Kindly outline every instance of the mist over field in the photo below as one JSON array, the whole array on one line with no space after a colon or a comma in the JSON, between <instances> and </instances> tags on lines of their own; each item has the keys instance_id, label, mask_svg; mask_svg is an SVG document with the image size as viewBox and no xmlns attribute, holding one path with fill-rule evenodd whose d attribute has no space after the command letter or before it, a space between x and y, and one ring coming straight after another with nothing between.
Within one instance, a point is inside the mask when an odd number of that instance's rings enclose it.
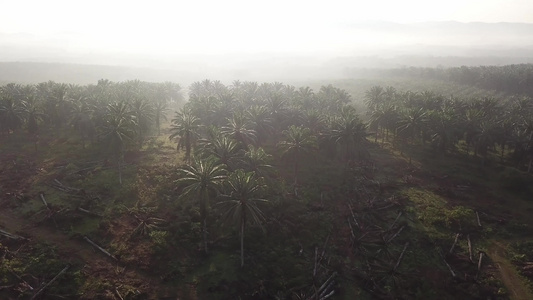
<instances>
[{"instance_id":1,"label":"mist over field","mask_svg":"<svg viewBox=\"0 0 533 300\"><path fill-rule=\"evenodd\" d=\"M234 37L235 33L228 33L228 43L237 39L244 39L243 43L230 47L225 44L213 46L211 50L201 51L191 46L188 51L180 51L179 46L196 42L184 40L177 44L167 45L155 43L144 48L138 46L125 46L121 49L90 43L83 34L68 32L51 35L20 33L0 33L0 82L11 82L32 83L50 80L83 84L92 83L103 77L115 81L138 79L149 81L178 81L185 85L205 78L216 78L223 81L242 80L275 81L298 81L355 77L365 73L365 69L377 69L411 67L445 67L533 63L533 24L526 23L436 22L401 23L387 22L354 22L325 27L311 35L294 33L290 41L266 35L252 38L254 46L246 47L246 37ZM263 47L261 45L275 41L282 43ZM116 39L121 40L120 32L116 32ZM180 36L172 37L168 38L180 40Z\"/></svg>"},{"instance_id":2,"label":"mist over field","mask_svg":"<svg viewBox=\"0 0 533 300\"><path fill-rule=\"evenodd\" d=\"M533 0L360 1L348 0L191 1L59 0L0 1L0 299L284 299L533 299L533 10Z\"/></svg>"}]
</instances>

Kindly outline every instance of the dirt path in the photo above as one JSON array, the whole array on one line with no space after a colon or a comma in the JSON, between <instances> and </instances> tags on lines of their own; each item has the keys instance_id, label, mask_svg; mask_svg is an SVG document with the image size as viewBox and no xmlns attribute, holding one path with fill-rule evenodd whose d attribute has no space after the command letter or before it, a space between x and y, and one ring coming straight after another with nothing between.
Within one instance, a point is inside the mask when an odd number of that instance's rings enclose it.
<instances>
[{"instance_id":1,"label":"dirt path","mask_svg":"<svg viewBox=\"0 0 533 300\"><path fill-rule=\"evenodd\" d=\"M502 280L508 290L511 299L520 300L528 300L533 299L533 294L529 290L527 286L523 283L523 279L519 275L516 270L511 263L505 258L505 254L506 250L504 245L497 241L493 241L488 251L488 253L497 268L498 268L501 280Z\"/></svg>"}]
</instances>

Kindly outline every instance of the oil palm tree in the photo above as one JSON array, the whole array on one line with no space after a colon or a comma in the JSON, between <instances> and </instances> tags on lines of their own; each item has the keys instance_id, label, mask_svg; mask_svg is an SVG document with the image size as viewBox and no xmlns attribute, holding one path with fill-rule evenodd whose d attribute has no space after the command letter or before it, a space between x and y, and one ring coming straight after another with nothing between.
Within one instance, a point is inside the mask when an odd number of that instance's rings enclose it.
<instances>
[{"instance_id":1,"label":"oil palm tree","mask_svg":"<svg viewBox=\"0 0 533 300\"><path fill-rule=\"evenodd\" d=\"M405 136L408 138L414 138L418 137L422 135L423 136L422 132L427 124L428 120L428 113L422 108L412 108L400 112L396 130L397 134Z\"/></svg>"},{"instance_id":2,"label":"oil palm tree","mask_svg":"<svg viewBox=\"0 0 533 300\"><path fill-rule=\"evenodd\" d=\"M150 126L155 116L154 109L150 103L144 99L138 96L133 102L131 106L132 110L131 114L132 113L136 120L136 124L137 136L139 145L142 145L144 137Z\"/></svg>"},{"instance_id":3,"label":"oil palm tree","mask_svg":"<svg viewBox=\"0 0 533 300\"><path fill-rule=\"evenodd\" d=\"M289 129L283 131L284 138L286 139L278 143L278 146L281 150L282 157L288 158L293 161L294 173L294 185L295 195L297 193L299 162L303 154L308 153L316 149L317 145L317 141L316 136L312 135L311 130L302 126L298 127L293 125L288 128Z\"/></svg>"},{"instance_id":4,"label":"oil palm tree","mask_svg":"<svg viewBox=\"0 0 533 300\"><path fill-rule=\"evenodd\" d=\"M260 178L255 177L255 172L246 172L240 169L231 174L225 183L226 189L226 194L222 196L228 200L219 203L227 207L226 216L239 221L240 241L241 267L244 267L244 235L247 223L257 224L260 225L265 219L264 215L259 207L259 203L263 203L268 201L260 197L264 188Z\"/></svg>"},{"instance_id":5,"label":"oil palm tree","mask_svg":"<svg viewBox=\"0 0 533 300\"><path fill-rule=\"evenodd\" d=\"M104 122L100 129L102 138L106 142L116 161L119 177L119 182L122 186L122 165L124 157L124 150L126 141L134 139L134 132L135 122L132 116L126 113L127 111L127 105L123 102L115 103L108 105L107 114L104 119Z\"/></svg>"},{"instance_id":6,"label":"oil palm tree","mask_svg":"<svg viewBox=\"0 0 533 300\"><path fill-rule=\"evenodd\" d=\"M226 165L229 170L232 170L235 165L239 162L239 158L241 150L237 142L233 139L227 136L222 135L218 132L214 131L209 134L211 138L203 139L199 140L199 151L202 157L207 157L211 156L217 159L218 162Z\"/></svg>"},{"instance_id":7,"label":"oil palm tree","mask_svg":"<svg viewBox=\"0 0 533 300\"><path fill-rule=\"evenodd\" d=\"M432 111L429 116L429 121L428 125L432 132L431 139L435 147L441 151L444 152L456 144L458 135L457 130L457 120L456 116L453 112L448 110L442 111Z\"/></svg>"},{"instance_id":8,"label":"oil palm tree","mask_svg":"<svg viewBox=\"0 0 533 300\"><path fill-rule=\"evenodd\" d=\"M190 109L184 108L177 112L175 117L176 118L172 119L171 132L172 132L168 139L180 138L179 139L177 147L178 152L183 146L185 149L185 158L186 162L190 162L190 157L192 146L194 142L198 136L198 131L200 127L200 120L192 113Z\"/></svg>"},{"instance_id":9,"label":"oil palm tree","mask_svg":"<svg viewBox=\"0 0 533 300\"><path fill-rule=\"evenodd\" d=\"M222 128L221 133L230 137L239 143L241 149L246 149L247 145L255 143L256 139L257 139L255 130L251 129L252 124L250 124L242 113L234 113L232 118L228 119L228 124Z\"/></svg>"},{"instance_id":10,"label":"oil palm tree","mask_svg":"<svg viewBox=\"0 0 533 300\"><path fill-rule=\"evenodd\" d=\"M24 109L22 101L18 101L9 97L4 97L0 103L0 117L1 121L0 121L7 132L16 130L22 126L24 118Z\"/></svg>"},{"instance_id":11,"label":"oil palm tree","mask_svg":"<svg viewBox=\"0 0 533 300\"><path fill-rule=\"evenodd\" d=\"M273 122L267 107L263 105L254 105L250 107L245 111L246 120L251 123L251 128L256 131L257 142L259 145L269 137L274 131Z\"/></svg>"},{"instance_id":12,"label":"oil palm tree","mask_svg":"<svg viewBox=\"0 0 533 300\"><path fill-rule=\"evenodd\" d=\"M155 117L155 121L157 130L157 134L160 135L160 125L162 120L167 120L166 113L168 109L168 102L164 99L158 98L155 103L154 107Z\"/></svg>"},{"instance_id":13,"label":"oil palm tree","mask_svg":"<svg viewBox=\"0 0 533 300\"><path fill-rule=\"evenodd\" d=\"M249 145L248 149L244 155L243 164L246 170L254 172L259 176L264 177L268 176L274 169L272 165L268 163L271 159L271 156L265 152L263 148L259 147L254 147L253 145Z\"/></svg>"},{"instance_id":14,"label":"oil palm tree","mask_svg":"<svg viewBox=\"0 0 533 300\"><path fill-rule=\"evenodd\" d=\"M43 120L44 115L41 111L39 104L34 94L28 95L23 103L23 109L26 121L27 131L32 134L36 134L39 129L39 122Z\"/></svg>"},{"instance_id":15,"label":"oil palm tree","mask_svg":"<svg viewBox=\"0 0 533 300\"><path fill-rule=\"evenodd\" d=\"M74 104L70 113L71 118L70 123L78 132L81 138L82 142L82 147L85 148L85 142L86 138L93 138L95 131L95 124L93 118L93 110L90 104L84 101Z\"/></svg>"},{"instance_id":16,"label":"oil palm tree","mask_svg":"<svg viewBox=\"0 0 533 300\"><path fill-rule=\"evenodd\" d=\"M330 139L335 143L344 146L345 150L345 160L352 160L354 157L356 151L361 159L365 153L367 140L366 139L367 135L366 129L366 125L360 121L358 117L355 114L353 110L345 110L342 115L334 120L332 129L328 133Z\"/></svg>"},{"instance_id":17,"label":"oil palm tree","mask_svg":"<svg viewBox=\"0 0 533 300\"><path fill-rule=\"evenodd\" d=\"M179 169L177 170L184 176L175 181L178 185L184 186L183 194L179 197L195 197L198 199L200 208L200 216L202 220L202 235L205 254L208 250L207 245L207 213L209 200L214 196L213 194L218 193L222 183L226 177L226 166L219 163L213 156L206 159L201 159L195 158L192 164Z\"/></svg>"}]
</instances>

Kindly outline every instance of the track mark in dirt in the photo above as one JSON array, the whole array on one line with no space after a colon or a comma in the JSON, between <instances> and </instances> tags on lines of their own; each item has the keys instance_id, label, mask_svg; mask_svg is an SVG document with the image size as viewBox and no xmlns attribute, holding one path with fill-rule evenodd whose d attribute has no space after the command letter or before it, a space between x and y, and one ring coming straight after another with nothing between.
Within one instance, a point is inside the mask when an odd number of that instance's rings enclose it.
<instances>
[{"instance_id":1,"label":"track mark in dirt","mask_svg":"<svg viewBox=\"0 0 533 300\"><path fill-rule=\"evenodd\" d=\"M504 245L497 241L493 241L488 251L488 253L495 265L498 269L500 277L504 284L508 290L511 299L520 300L528 300L533 299L533 294L524 283L523 280L509 261L505 258L505 254L506 250Z\"/></svg>"}]
</instances>

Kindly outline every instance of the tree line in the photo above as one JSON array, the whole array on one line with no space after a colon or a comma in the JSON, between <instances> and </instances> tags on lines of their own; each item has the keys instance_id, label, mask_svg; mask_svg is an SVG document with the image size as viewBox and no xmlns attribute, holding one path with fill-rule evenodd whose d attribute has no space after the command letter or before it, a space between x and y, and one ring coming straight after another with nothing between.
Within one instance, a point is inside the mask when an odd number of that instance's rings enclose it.
<instances>
[{"instance_id":1,"label":"tree line","mask_svg":"<svg viewBox=\"0 0 533 300\"><path fill-rule=\"evenodd\" d=\"M483 164L490 151L497 153L501 162L509 162L520 168L527 164L530 171L533 154L533 102L530 97L522 96L516 96L505 99L498 99L490 97L463 99L442 96L429 91L414 93L409 91L401 92L391 87L374 86L366 92L366 103L368 107L369 121L369 128L376 133L375 142L380 135L383 141L391 137L397 143L410 146L430 142L433 147L440 152L451 151L457 151L458 145L463 144L467 153L481 157Z\"/></svg>"},{"instance_id":2,"label":"tree line","mask_svg":"<svg viewBox=\"0 0 533 300\"><path fill-rule=\"evenodd\" d=\"M514 65L496 66L465 66L449 68L419 68L415 67L392 69L384 72L396 76L422 78L427 78L450 81L466 85L474 86L488 90L494 90L505 93L509 95L525 95L533 98L533 64L512 64Z\"/></svg>"}]
</instances>

